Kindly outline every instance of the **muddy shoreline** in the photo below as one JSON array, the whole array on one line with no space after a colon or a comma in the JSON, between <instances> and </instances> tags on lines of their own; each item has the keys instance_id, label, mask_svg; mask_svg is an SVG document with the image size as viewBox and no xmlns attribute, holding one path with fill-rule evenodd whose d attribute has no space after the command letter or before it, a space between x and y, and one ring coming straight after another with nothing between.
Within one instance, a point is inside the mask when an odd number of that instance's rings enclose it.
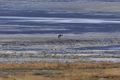
<instances>
[{"instance_id":1,"label":"muddy shoreline","mask_svg":"<svg viewBox=\"0 0 120 80\"><path fill-rule=\"evenodd\" d=\"M66 62L91 61L101 61L101 60L105 61L120 62L120 53L119 55L120 49L120 38L103 38L99 39L91 38L85 39L87 38L77 39L73 38L73 39L68 38L64 38L64 37L60 39L54 38L44 37L46 38L41 37L33 38L25 38L23 39L19 37L19 38L4 39L0 39L0 63L19 63L36 62L42 62L40 61L47 62Z\"/></svg>"}]
</instances>

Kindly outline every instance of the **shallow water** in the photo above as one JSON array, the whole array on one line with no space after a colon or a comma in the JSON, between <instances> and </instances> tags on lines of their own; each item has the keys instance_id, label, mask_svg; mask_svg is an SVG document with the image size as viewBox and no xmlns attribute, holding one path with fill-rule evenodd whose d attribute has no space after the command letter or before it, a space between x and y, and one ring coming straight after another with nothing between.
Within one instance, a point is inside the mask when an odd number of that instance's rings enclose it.
<instances>
[{"instance_id":1,"label":"shallow water","mask_svg":"<svg viewBox=\"0 0 120 80\"><path fill-rule=\"evenodd\" d=\"M59 13L55 13L56 17L51 17L53 16L49 17L48 16L42 17L29 17L13 16L1 16L0 19L0 34L61 34L59 33L64 34L72 33L74 34L78 34L90 32L119 32L120 28L119 29L120 22L120 18L110 19L111 17L101 19L101 17L97 18L96 18L94 14L93 15L88 13L86 14L90 15L85 17L86 18L76 18L72 17L74 18L68 17L69 18L64 18L65 16L65 15L69 15L69 14L70 13L65 14L64 16L60 17L59 18ZM84 16L83 14L77 14L77 15ZM70 14L71 15L75 15L74 13L72 14ZM88 16L93 16L92 18ZM48 15L50 15L49 12Z\"/></svg>"},{"instance_id":2,"label":"shallow water","mask_svg":"<svg viewBox=\"0 0 120 80\"><path fill-rule=\"evenodd\" d=\"M67 49L71 49L75 50L73 49L78 50L120 50L120 45L112 45L110 46L99 46L91 47L87 47L75 48L69 48Z\"/></svg>"},{"instance_id":3,"label":"shallow water","mask_svg":"<svg viewBox=\"0 0 120 80\"><path fill-rule=\"evenodd\" d=\"M120 58L87 58L91 61L105 61L116 62L120 62Z\"/></svg>"}]
</instances>

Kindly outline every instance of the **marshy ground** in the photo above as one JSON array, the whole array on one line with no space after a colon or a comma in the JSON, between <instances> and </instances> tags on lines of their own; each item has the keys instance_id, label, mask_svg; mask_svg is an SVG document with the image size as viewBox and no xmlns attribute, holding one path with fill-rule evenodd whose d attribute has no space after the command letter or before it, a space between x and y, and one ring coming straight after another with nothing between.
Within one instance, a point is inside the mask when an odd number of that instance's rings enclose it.
<instances>
[{"instance_id":1,"label":"marshy ground","mask_svg":"<svg viewBox=\"0 0 120 80\"><path fill-rule=\"evenodd\" d=\"M35 62L47 61L50 62L66 62L87 61L105 61L120 62L120 38L81 38L77 39L72 37L71 38L67 38L63 37L64 38L59 39L56 37L35 37L16 37L14 38L4 38L0 39L0 63L18 63Z\"/></svg>"}]
</instances>

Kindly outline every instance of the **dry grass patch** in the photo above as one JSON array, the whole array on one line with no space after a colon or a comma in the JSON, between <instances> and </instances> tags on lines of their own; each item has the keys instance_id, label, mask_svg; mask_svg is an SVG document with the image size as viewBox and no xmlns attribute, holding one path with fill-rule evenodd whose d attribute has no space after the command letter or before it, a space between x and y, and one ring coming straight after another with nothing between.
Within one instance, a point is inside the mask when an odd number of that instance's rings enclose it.
<instances>
[{"instance_id":1,"label":"dry grass patch","mask_svg":"<svg viewBox=\"0 0 120 80\"><path fill-rule=\"evenodd\" d=\"M10 75L5 75L8 77L0 77L0 80L120 80L120 64L118 63L102 62L97 63L95 62L87 63L89 62L83 62L79 63L69 63L71 64L65 63L67 64L63 63L35 63L19 64L0 64L0 68L1 70L5 69L6 71L6 69L11 70L29 70L25 72L21 72L17 73L14 75L8 74ZM34 70L36 71L33 71Z\"/></svg>"}]
</instances>

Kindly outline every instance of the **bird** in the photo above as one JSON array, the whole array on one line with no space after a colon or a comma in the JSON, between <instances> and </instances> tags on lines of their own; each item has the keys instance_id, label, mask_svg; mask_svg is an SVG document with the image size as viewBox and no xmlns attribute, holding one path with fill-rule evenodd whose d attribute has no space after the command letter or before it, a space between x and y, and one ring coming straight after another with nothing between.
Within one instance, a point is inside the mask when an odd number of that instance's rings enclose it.
<instances>
[{"instance_id":1,"label":"bird","mask_svg":"<svg viewBox=\"0 0 120 80\"><path fill-rule=\"evenodd\" d=\"M62 37L64 35L60 34L58 35L58 39Z\"/></svg>"}]
</instances>

